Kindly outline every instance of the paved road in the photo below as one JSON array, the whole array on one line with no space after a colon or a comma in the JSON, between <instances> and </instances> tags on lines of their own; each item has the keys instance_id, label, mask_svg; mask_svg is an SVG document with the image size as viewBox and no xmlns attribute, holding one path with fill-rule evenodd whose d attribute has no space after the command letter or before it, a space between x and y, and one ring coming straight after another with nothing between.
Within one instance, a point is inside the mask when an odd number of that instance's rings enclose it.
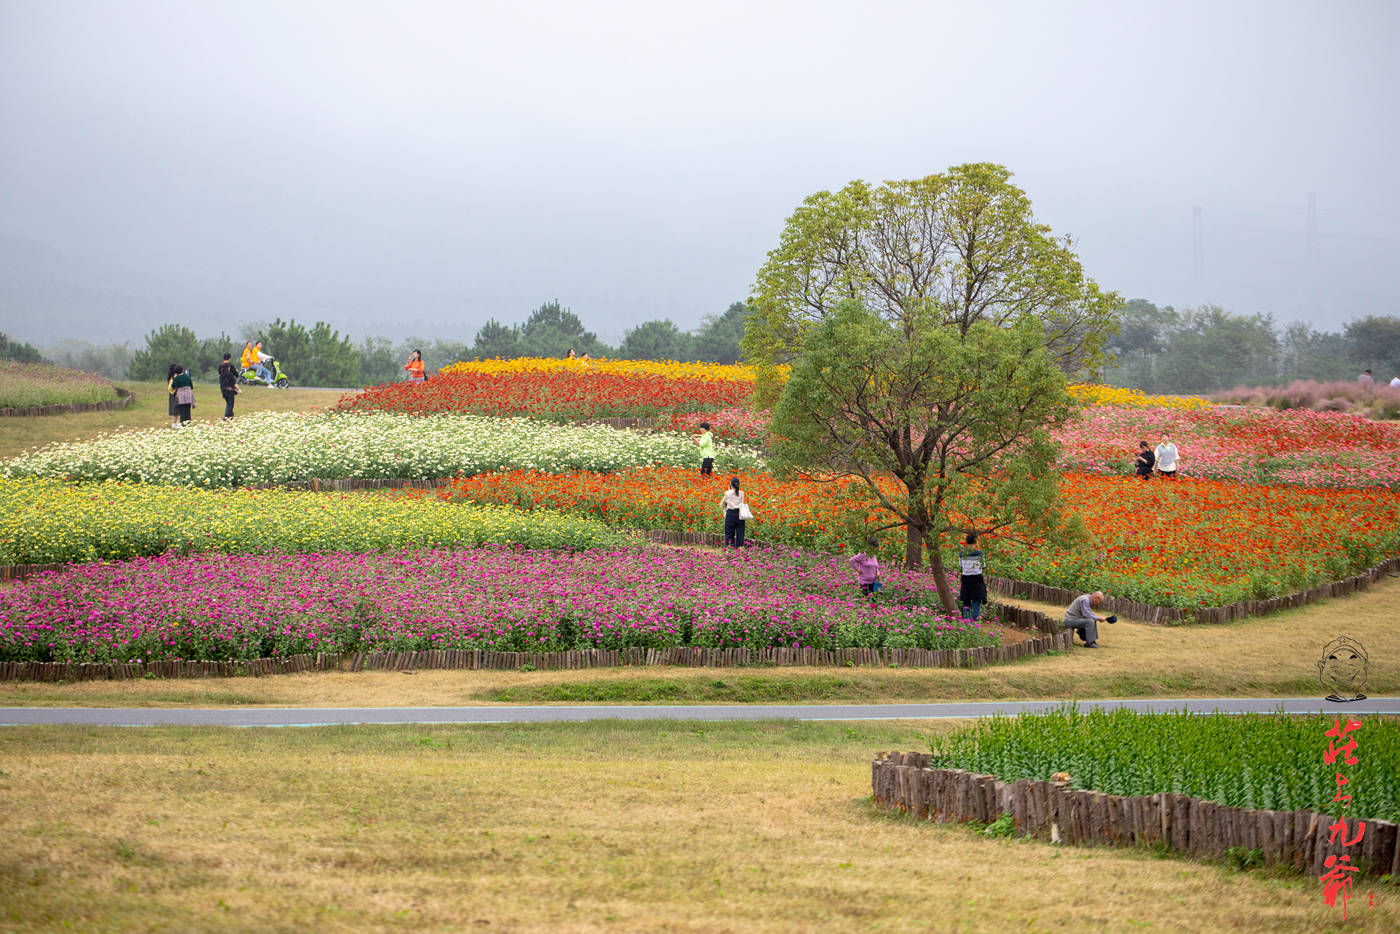
<instances>
[{"instance_id":1,"label":"paved road","mask_svg":"<svg viewBox=\"0 0 1400 934\"><path fill-rule=\"evenodd\" d=\"M605 720L698 720L709 721L775 719L820 720L869 720L980 717L1054 709L1058 702L1008 702L853 705L601 706L525 706L349 708L0 708L0 726L40 724L70 724L130 726L173 725L266 726L306 726L348 724L512 723ZM1096 700L1079 701L1080 708L1126 708L1143 711L1189 710L1200 713L1216 711L1231 713L1282 711L1296 714L1339 713L1400 715L1400 697L1385 697L1347 704L1330 703L1320 698Z\"/></svg>"}]
</instances>

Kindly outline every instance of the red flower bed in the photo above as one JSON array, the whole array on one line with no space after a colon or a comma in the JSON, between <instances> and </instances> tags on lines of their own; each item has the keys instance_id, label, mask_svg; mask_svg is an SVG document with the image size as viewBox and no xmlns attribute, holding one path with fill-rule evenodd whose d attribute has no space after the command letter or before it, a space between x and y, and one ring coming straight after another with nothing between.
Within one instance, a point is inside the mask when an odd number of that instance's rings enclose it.
<instances>
[{"instance_id":1,"label":"red flower bed","mask_svg":"<svg viewBox=\"0 0 1400 934\"><path fill-rule=\"evenodd\" d=\"M527 371L523 372L444 374L422 383L395 383L372 387L339 403L336 410L353 412L384 411L423 415L442 413L520 416L549 420L660 416L683 412L747 406L752 393L752 383L742 381L676 377L661 375L627 375L595 372Z\"/></svg>"}]
</instances>

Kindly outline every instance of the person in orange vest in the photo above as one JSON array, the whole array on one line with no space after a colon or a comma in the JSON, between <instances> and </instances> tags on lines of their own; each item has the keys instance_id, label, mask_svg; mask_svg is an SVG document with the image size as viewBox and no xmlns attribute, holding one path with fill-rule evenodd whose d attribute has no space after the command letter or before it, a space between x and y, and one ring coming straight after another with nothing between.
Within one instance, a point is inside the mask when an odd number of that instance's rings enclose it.
<instances>
[{"instance_id":1,"label":"person in orange vest","mask_svg":"<svg viewBox=\"0 0 1400 934\"><path fill-rule=\"evenodd\" d=\"M420 349L414 349L408 361L402 368L409 373L409 381L414 382L425 382L426 378L425 373L425 367Z\"/></svg>"}]
</instances>

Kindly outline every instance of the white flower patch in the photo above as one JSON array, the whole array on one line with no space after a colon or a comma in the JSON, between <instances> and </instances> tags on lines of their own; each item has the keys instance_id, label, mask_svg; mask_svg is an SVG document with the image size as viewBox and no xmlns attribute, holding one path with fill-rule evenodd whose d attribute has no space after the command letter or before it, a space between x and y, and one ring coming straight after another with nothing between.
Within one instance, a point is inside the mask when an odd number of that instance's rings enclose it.
<instances>
[{"instance_id":1,"label":"white flower patch","mask_svg":"<svg viewBox=\"0 0 1400 934\"><path fill-rule=\"evenodd\" d=\"M558 425L526 419L454 415L414 416L398 414L255 413L227 422L192 423L177 429L164 428L105 434L91 441L51 445L10 460L0 471L6 477L41 477L78 480L119 480L198 487L230 487L314 479L375 478L424 479L523 469L554 473L578 469L604 471L641 466L698 466L697 450L690 436L614 429L595 425ZM717 466L723 469L762 469L762 459L752 448L717 444Z\"/></svg>"}]
</instances>

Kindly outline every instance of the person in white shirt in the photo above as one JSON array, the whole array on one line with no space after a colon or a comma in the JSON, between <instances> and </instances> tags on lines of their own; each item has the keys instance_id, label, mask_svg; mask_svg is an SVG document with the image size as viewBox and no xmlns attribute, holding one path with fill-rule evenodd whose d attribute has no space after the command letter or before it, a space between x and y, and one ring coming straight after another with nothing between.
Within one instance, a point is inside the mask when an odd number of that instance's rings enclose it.
<instances>
[{"instance_id":1,"label":"person in white shirt","mask_svg":"<svg viewBox=\"0 0 1400 934\"><path fill-rule=\"evenodd\" d=\"M1397 375L1389 382L1389 386L1393 388L1400 388L1400 375Z\"/></svg>"},{"instance_id":2,"label":"person in white shirt","mask_svg":"<svg viewBox=\"0 0 1400 934\"><path fill-rule=\"evenodd\" d=\"M1164 437L1155 450L1156 465L1159 476L1168 479L1176 479L1178 450L1169 437Z\"/></svg>"},{"instance_id":3,"label":"person in white shirt","mask_svg":"<svg viewBox=\"0 0 1400 934\"><path fill-rule=\"evenodd\" d=\"M721 501L721 506L724 512L725 547L744 548L745 529L747 515L750 511L744 494L741 489L738 477L730 477L730 488L725 491Z\"/></svg>"}]
</instances>

